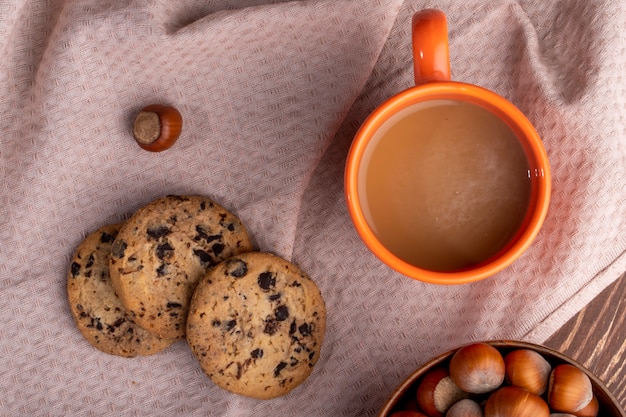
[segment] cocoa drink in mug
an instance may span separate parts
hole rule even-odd
[[[416,86],[395,95],[376,109],[359,129],[348,154],[345,175],[345,191],[349,212],[358,233],[372,252],[390,267],[409,277],[430,283],[459,284],[480,280],[496,273],[509,265],[525,251],[535,238],[545,218],[550,198],[550,170],[547,156],[540,138],[530,122],[513,104],[495,93],[474,85],[451,81],[446,17],[441,11],[429,9],[416,13],[413,18],[413,50]]]

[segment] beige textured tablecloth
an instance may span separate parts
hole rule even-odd
[[[507,338],[541,342],[626,270],[626,6],[622,0],[494,1],[311,0],[298,2],[181,0],[113,1],[0,0],[0,415],[141,416],[252,416],[373,416],[396,385],[429,357],[472,340]],[[348,146],[360,123],[382,100],[412,85],[410,19],[413,12],[426,7],[438,7],[448,14],[453,78],[487,87],[508,98],[527,114],[542,136],[553,167],[553,197],[547,220],[535,243],[521,259],[499,275],[469,286],[433,286],[397,275],[371,255],[354,232],[343,201],[343,169]],[[89,346],[76,329],[67,304],[65,287],[69,258],[83,236],[102,225],[122,220],[140,206],[164,194],[202,194],[212,198],[242,217],[260,250],[272,251],[300,265],[318,283],[328,306],[328,329],[321,357],[308,381],[286,396],[270,401],[249,400],[219,389],[204,376],[184,341],[155,356],[131,359],[109,356]],[[185,120],[183,135],[172,149],[156,155],[136,146],[129,129],[137,109],[153,101],[177,105]]]

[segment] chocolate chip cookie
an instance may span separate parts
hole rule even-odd
[[[145,329],[166,338],[184,338],[189,300],[200,278],[212,267],[221,261],[234,255],[252,250],[252,244],[244,226],[236,216],[210,199],[199,196],[167,196],[154,201],[135,212],[124,224],[113,244],[110,266],[110,272],[113,285],[123,304],[131,313],[136,323]]]
[[[286,260],[268,253],[251,252],[232,257],[222,262],[208,272],[200,281],[191,300],[187,324],[187,341],[207,376],[219,386],[237,394],[259,399],[267,399],[286,394],[304,381],[311,373],[319,357],[326,326],[326,313],[324,301],[316,284],[299,268]]]
[[[173,343],[175,339],[164,339],[137,326],[116,295],[113,288],[109,274],[109,261],[112,244],[121,226],[121,224],[105,226],[87,236],[77,248],[71,259],[67,282],[67,293],[71,312],[81,333],[89,343],[98,349],[109,354],[127,357],[153,354],[161,351]]]

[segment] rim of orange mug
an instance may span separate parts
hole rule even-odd
[[[408,277],[428,283],[453,285],[475,282],[489,277],[506,268],[522,255],[534,240],[541,228],[549,206],[551,187],[551,175],[548,158],[542,142],[534,127],[522,112],[506,99],[493,92],[475,85],[451,81],[422,84],[408,89],[388,99],[370,114],[357,133],[349,150],[345,170],[345,196],[350,216],[357,231],[366,246],[382,261],[391,268]],[[458,100],[473,103],[490,111],[504,121],[518,137],[522,136],[527,138],[521,142],[527,155],[529,166],[529,174],[533,179],[531,185],[531,196],[524,221],[509,243],[496,254],[482,263],[463,270],[447,272],[430,271],[413,265],[401,259],[382,245],[369,225],[360,207],[358,185],[358,175],[363,155],[374,133],[389,117],[405,107],[420,102],[437,99]]]

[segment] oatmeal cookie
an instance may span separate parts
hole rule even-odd
[[[129,357],[154,354],[161,351],[172,344],[176,340],[162,338],[143,329],[135,324],[131,315],[124,307],[114,291],[109,274],[109,261],[112,245],[121,225],[117,224],[102,227],[86,237],[76,250],[71,259],[67,280],[67,292],[70,309],[80,332],[91,345],[104,352],[114,355]]]
[[[304,381],[311,373],[319,357],[326,326],[326,311],[322,295],[314,282],[295,265],[277,256],[267,253],[251,252],[232,257],[220,263],[201,279],[191,300],[187,325],[187,341],[207,376],[219,386],[234,393],[258,399],[268,399],[286,394]]]
[[[189,300],[200,278],[207,270],[228,257],[252,250],[252,244],[245,227],[235,215],[208,198],[197,196],[167,196],[154,201],[135,212],[121,229],[113,245],[110,266],[110,272],[113,285],[123,304],[131,313],[136,323],[145,329],[166,338],[184,338]]]

